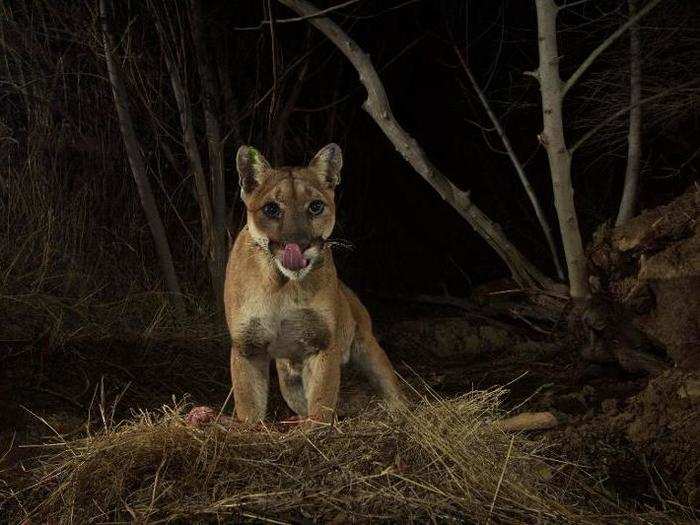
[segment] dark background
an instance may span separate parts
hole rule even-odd
[[[274,48],[268,25],[256,30],[240,30],[266,19],[266,2],[204,2],[209,52],[229,81],[238,104],[237,133],[229,133],[226,145],[227,194],[233,231],[242,223],[234,161],[238,141],[253,144],[281,164],[307,162],[316,151],[331,140],[342,145],[345,162],[336,235],[354,243],[355,250],[337,256],[341,275],[358,291],[466,294],[477,285],[509,274],[497,256],[401,157],[361,107],[365,94],[354,69],[326,38],[304,22],[276,24]],[[123,149],[105,69],[94,4],[78,2],[17,2],[5,7],[3,26],[6,46],[17,51],[20,68],[10,60],[6,73],[14,81],[3,88],[3,169],[14,188],[32,186],[21,207],[7,198],[7,241],[51,220],[52,251],[49,262],[65,276],[43,284],[54,293],[67,293],[66,274],[79,286],[92,279],[105,284],[99,293],[122,293],[160,287],[157,262]],[[538,85],[522,72],[537,66],[534,2],[429,0],[411,2],[366,0],[330,14],[371,57],[382,78],[397,120],[423,147],[432,161],[460,188],[471,190],[472,200],[502,227],[517,247],[550,275],[554,272],[539,225],[498,136],[490,129],[490,122],[457,59],[454,46],[460,49],[502,122],[557,234],[546,155],[536,139],[541,126]],[[197,251],[199,214],[191,192],[176,109],[154,27],[153,12],[141,2],[116,1],[115,24],[139,133],[183,288],[192,294],[208,293],[206,268]],[[653,206],[682,192],[696,177],[699,122],[697,87],[656,101],[645,120],[641,206]],[[644,97],[698,77],[698,6],[695,0],[665,2],[643,21]],[[605,128],[576,153],[572,171],[584,240],[588,241],[597,226],[616,215],[626,161],[625,116]],[[629,40],[624,36],[604,54],[565,100],[568,144],[624,104],[628,95],[626,54]],[[626,2],[592,0],[563,11],[559,18],[562,78],[567,78],[591,50],[627,18]],[[193,104],[201,154],[206,162],[206,144],[199,81],[187,29],[186,2],[154,2],[182,26],[181,56]],[[288,120],[280,126],[280,151],[273,152],[269,140],[298,82],[305,52],[308,66]],[[163,159],[158,142],[167,141],[183,167],[179,172]],[[35,90],[29,95],[17,88],[20,69]],[[281,5],[271,2],[275,19],[296,16]],[[48,264],[36,248],[26,257],[31,265]],[[339,3],[317,1],[318,8]],[[222,117],[224,133],[233,129]],[[32,218],[26,211],[43,209]],[[161,124],[153,127],[154,113]]]

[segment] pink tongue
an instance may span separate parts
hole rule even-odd
[[[285,244],[282,256],[282,263],[285,268],[293,271],[297,271],[307,266],[308,262],[304,257],[298,244],[290,243],[289,244]]]

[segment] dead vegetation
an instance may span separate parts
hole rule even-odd
[[[75,440],[65,440],[59,435],[40,446],[44,455],[32,462],[25,488],[2,487],[17,520],[59,523],[122,521],[146,522],[233,519],[245,521],[298,522],[307,519],[338,522],[456,520],[505,523],[544,522],[592,523],[617,522],[631,517],[627,509],[585,487],[581,471],[567,463],[548,459],[542,444],[517,435],[508,435],[484,423],[498,417],[502,390],[475,391],[450,401],[428,396],[417,407],[400,414],[389,415],[378,408],[365,417],[347,420],[309,434],[272,427],[255,432],[244,429],[225,432],[214,426],[202,432],[183,425],[183,405],[166,407],[157,413],[141,412],[134,420],[101,429]]]
[[[659,377],[626,402],[606,392],[616,382],[614,378],[588,384],[579,392],[547,391],[544,382],[561,382],[554,370],[565,376],[577,375],[552,342],[533,340],[501,323],[457,317],[455,310],[443,319],[390,321],[381,329],[399,354],[434,370],[437,362],[466,362],[465,354],[479,358],[471,370],[445,382],[463,392],[482,370],[492,375],[495,360],[516,361],[506,375],[490,376],[492,383],[505,384],[520,370],[548,369],[532,386],[545,392],[527,408],[568,413],[559,429],[548,432],[548,440],[506,434],[485,423],[501,418],[503,390],[474,390],[458,398],[444,399],[429,395],[412,411],[390,417],[377,408],[361,417],[353,416],[308,436],[273,424],[263,431],[194,430],[183,425],[184,404],[170,405],[158,411],[142,411],[122,421],[90,391],[78,392],[114,366],[124,377],[112,374],[106,397],[122,395],[120,385],[134,382],[121,400],[123,407],[152,407],[190,391],[200,403],[207,394],[221,401],[228,386],[224,352],[212,352],[207,346],[223,348],[223,335],[206,309],[190,303],[200,320],[186,325],[174,320],[162,295],[131,294],[120,301],[105,302],[99,294],[58,298],[50,294],[49,281],[27,272],[23,293],[4,297],[8,322],[2,335],[15,346],[27,345],[27,362],[41,361],[47,375],[18,367],[17,374],[32,375],[34,385],[79,407],[71,425],[60,425],[60,398],[24,418],[42,418],[43,434],[17,435],[17,442],[1,451],[26,452],[18,461],[0,461],[0,509],[15,521],[70,523],[114,521],[214,521],[218,520],[298,522],[309,519],[334,522],[465,520],[474,522],[673,523],[692,520],[697,502],[698,460],[694,444],[697,427],[697,378],[674,371]],[[638,224],[654,224],[661,236],[624,235],[645,240],[624,253],[604,251],[618,263],[607,267],[604,281],[610,285],[636,275],[645,254],[662,254],[693,234],[693,191],[671,206],[645,212],[624,231]],[[60,353],[57,349],[104,343],[110,351]],[[119,362],[113,348],[120,339],[123,345],[145,347]],[[571,418],[565,399],[581,404],[581,414]],[[15,386],[26,380],[12,374],[6,382]],[[184,349],[178,354],[168,352],[166,346],[179,344]],[[153,346],[158,349],[156,359],[143,353]],[[26,283],[43,283],[34,293]],[[595,404],[587,400],[597,388]]]

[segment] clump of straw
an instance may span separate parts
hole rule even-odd
[[[273,522],[330,521],[338,522],[456,520],[505,523],[590,521],[565,497],[555,464],[542,459],[540,446],[519,436],[505,434],[487,422],[498,416],[501,391],[473,392],[449,401],[431,397],[397,414],[378,408],[360,418],[343,421],[332,426],[307,433],[270,428],[254,431],[241,429],[226,432],[215,425],[200,431],[183,423],[184,406],[165,407],[160,413],[141,413],[133,420],[77,440],[56,442],[34,468],[35,484],[16,494],[18,519],[27,517],[33,522],[72,523],[116,521],[264,520]]]

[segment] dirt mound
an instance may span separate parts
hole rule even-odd
[[[700,189],[693,187],[688,192],[666,205],[644,212],[624,225],[614,229],[604,226],[595,236],[589,252],[592,274],[606,292],[637,315],[636,324],[645,333],[662,343],[677,365],[700,371]]]
[[[650,504],[666,506],[669,499],[678,499],[680,504],[700,509],[700,448],[697,443],[700,432],[700,375],[676,369],[667,372],[651,380],[645,389],[622,404],[613,398],[602,402],[602,413],[583,417],[562,431],[564,447],[568,457],[580,456],[604,477],[609,477],[621,491],[647,500]]]
[[[487,352],[501,350],[521,340],[517,336],[505,328],[497,325],[494,320],[489,324],[483,321],[479,323],[468,321],[463,317],[448,317],[413,320],[403,320],[382,326],[378,334],[381,339],[388,347],[400,349],[402,356],[410,357],[416,355],[429,355],[436,358],[458,358],[463,360],[473,358]]]

